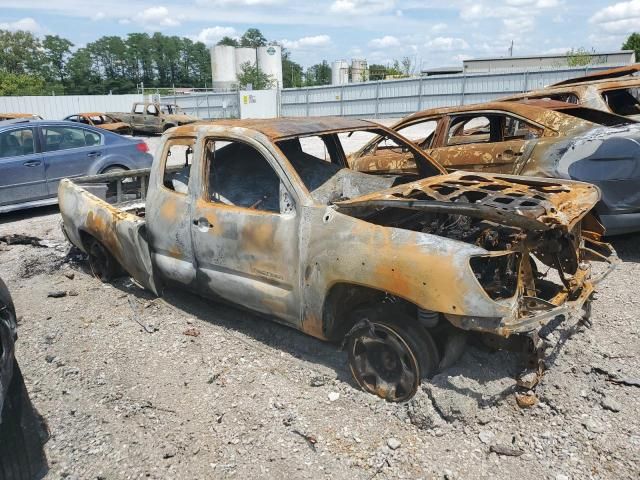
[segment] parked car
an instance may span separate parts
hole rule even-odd
[[[436,372],[452,338],[466,329],[503,336],[528,335],[534,343],[537,330],[559,315],[578,316],[607,269],[591,274],[591,261],[613,262],[616,254],[599,239],[598,225],[588,214],[600,197],[598,189],[589,184],[565,180],[516,177],[498,174],[457,172],[449,174],[414,145],[387,128],[364,120],[328,117],[308,119],[237,120],[181,126],[164,134],[150,171],[62,180],[58,191],[64,231],[69,241],[88,254],[93,273],[107,281],[124,269],[141,284],[159,294],[165,284],[178,285],[211,298],[222,299],[268,316],[320,339],[348,342],[350,368],[357,383],[364,389],[390,401],[403,401],[415,394],[422,378]],[[384,138],[412,157],[419,174],[377,176],[348,169],[343,143],[354,135]],[[137,200],[114,206],[88,194],[83,185],[143,176],[149,177]],[[538,274],[538,265],[553,271],[554,275]],[[436,340],[451,330],[447,340]]]
[[[132,134],[132,127],[128,124],[115,119],[108,114],[96,112],[91,112],[89,113],[79,113],[65,117],[64,120],[89,125],[119,134]]]
[[[93,174],[144,168],[148,168],[152,162],[152,157],[148,152],[148,145],[141,139],[133,139],[93,127],[64,121],[26,121],[14,120],[0,123],[0,213],[20,209],[57,203],[57,186],[61,179]]]
[[[41,119],[43,118],[39,115],[30,113],[0,113],[0,121],[10,120],[17,119],[31,119],[36,120]]]
[[[564,102],[546,100],[532,100],[520,102],[499,102],[425,110],[409,116],[394,125],[394,130],[412,140],[448,170],[467,170],[580,180],[596,184],[602,190],[602,199],[596,210],[609,235],[640,231],[640,196],[637,192],[640,187],[640,125],[628,118]],[[348,162],[355,170],[380,173],[415,172],[416,167],[402,150],[393,145],[385,145],[383,139],[373,139],[350,157]]]
[[[523,99],[549,99],[572,103],[628,117],[635,120],[640,120],[640,78],[637,74],[640,70],[640,63],[633,65],[612,69],[562,81],[544,88],[502,98],[501,100],[507,101]]]
[[[21,371],[15,357],[15,342],[17,338],[16,311],[9,290],[0,278],[0,477],[4,480],[40,479],[46,474],[48,467],[43,447],[48,438],[46,424],[34,408],[30,400]]]
[[[173,127],[196,122],[199,118],[183,114],[177,105],[152,102],[135,102],[132,107],[131,112],[108,112],[109,115],[129,125],[132,130],[147,133],[161,133]]]

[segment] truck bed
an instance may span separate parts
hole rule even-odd
[[[63,220],[63,230],[69,241],[84,252],[89,253],[91,244],[96,241],[103,245],[126,271],[141,284],[151,290],[156,291],[150,252],[147,239],[145,217],[145,205],[150,169],[142,169],[61,180],[58,190],[60,212]]]

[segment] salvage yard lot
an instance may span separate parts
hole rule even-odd
[[[35,405],[50,424],[51,438],[46,446],[51,469],[49,477],[94,478],[283,478],[478,478],[637,478],[640,473],[640,410],[637,399],[640,370],[637,318],[640,307],[640,234],[612,240],[623,262],[603,283],[593,305],[592,328],[568,324],[549,337],[548,369],[536,391],[539,404],[526,411],[517,406],[514,395],[518,356],[477,346],[469,348],[459,364],[435,376],[412,401],[393,405],[356,389],[339,345],[327,344],[254,315],[173,290],[163,299],[156,299],[125,278],[106,286],[95,279],[62,237],[56,208],[19,212],[0,218],[0,237],[14,233],[43,237],[46,247],[0,244],[1,274],[12,291],[20,319],[17,355]],[[51,291],[67,291],[63,298],[48,298]]]

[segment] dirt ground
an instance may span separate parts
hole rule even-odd
[[[516,405],[514,377],[519,368],[519,356],[470,345],[460,362],[435,376],[412,401],[404,404],[391,404],[358,390],[347,369],[347,356],[338,345],[324,343],[244,311],[207,301],[186,292],[170,291],[164,299],[156,299],[126,278],[104,285],[91,275],[82,259],[71,253],[61,233],[56,207],[20,212],[0,217],[0,236],[15,233],[42,237],[46,247],[0,244],[0,273],[13,293],[20,321],[17,355],[35,406],[47,421],[52,436],[45,447],[50,466],[49,478],[105,479],[136,478],[321,478],[375,479],[407,478],[634,479],[640,477],[640,343],[638,323],[640,308],[640,234],[612,240],[624,262],[603,283],[593,304],[592,327],[565,324],[546,339],[551,345],[547,358],[548,369],[536,389],[537,405],[525,410]],[[63,298],[47,297],[53,291],[68,292]]]

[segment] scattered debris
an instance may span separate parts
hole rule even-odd
[[[138,311],[139,309],[137,303],[131,294],[128,297],[128,301],[132,309],[133,313],[132,319],[142,327],[144,331],[151,334],[158,330],[158,328],[152,325],[144,325],[138,318]]]
[[[20,234],[11,234],[9,235],[0,236],[0,241],[8,245],[30,245],[43,248],[47,248],[47,245],[42,244],[42,239],[37,237],[24,235]]]
[[[48,292],[47,297],[52,298],[61,298],[67,296],[67,292],[62,290],[55,290],[57,291],[52,291]]]
[[[601,404],[604,409],[609,410],[613,412],[618,412],[622,409],[619,403],[609,397],[605,397],[602,401]]]
[[[525,453],[521,450],[499,444],[495,444],[490,446],[490,451],[499,455],[505,456],[509,456],[518,457]]]
[[[479,432],[478,436],[481,442],[485,444],[489,445],[495,436],[495,434],[490,431],[484,430]]]
[[[595,433],[603,433],[605,430],[604,426],[597,421],[591,418],[582,421],[582,425],[590,432]]]
[[[519,374],[516,380],[517,385],[525,389],[530,390],[538,384],[539,378],[538,372],[534,370],[526,370]]]
[[[601,374],[608,376],[608,380],[614,383],[623,385],[627,386],[631,386],[640,387],[640,378],[626,377],[616,372],[609,372],[606,368],[600,367],[592,367],[591,371],[596,373]]]
[[[67,271],[63,273],[64,276],[69,279],[72,280],[75,278],[75,273],[72,271]]]
[[[319,376],[315,376],[311,378],[310,382],[310,386],[315,387],[320,387],[325,385],[326,381],[326,380],[325,376],[321,375]]]
[[[340,395],[338,392],[330,392],[328,395],[328,397],[329,401],[333,402],[339,399]]]
[[[66,293],[70,296],[78,296],[79,294],[79,292],[75,290],[70,290]]]
[[[188,328],[182,333],[187,336],[196,337],[200,336],[200,331],[197,329],[193,327],[189,327],[191,328]]]
[[[396,450],[401,447],[401,442],[395,438],[389,438],[387,441],[387,446],[392,450]]]
[[[315,451],[316,450],[317,438],[312,435],[306,434],[296,429],[295,429],[291,431],[305,439],[311,449]]]
[[[530,392],[523,393],[519,392],[515,393],[516,401],[519,407],[524,408],[530,408],[534,406],[538,403],[538,399],[533,392],[529,391]]]

